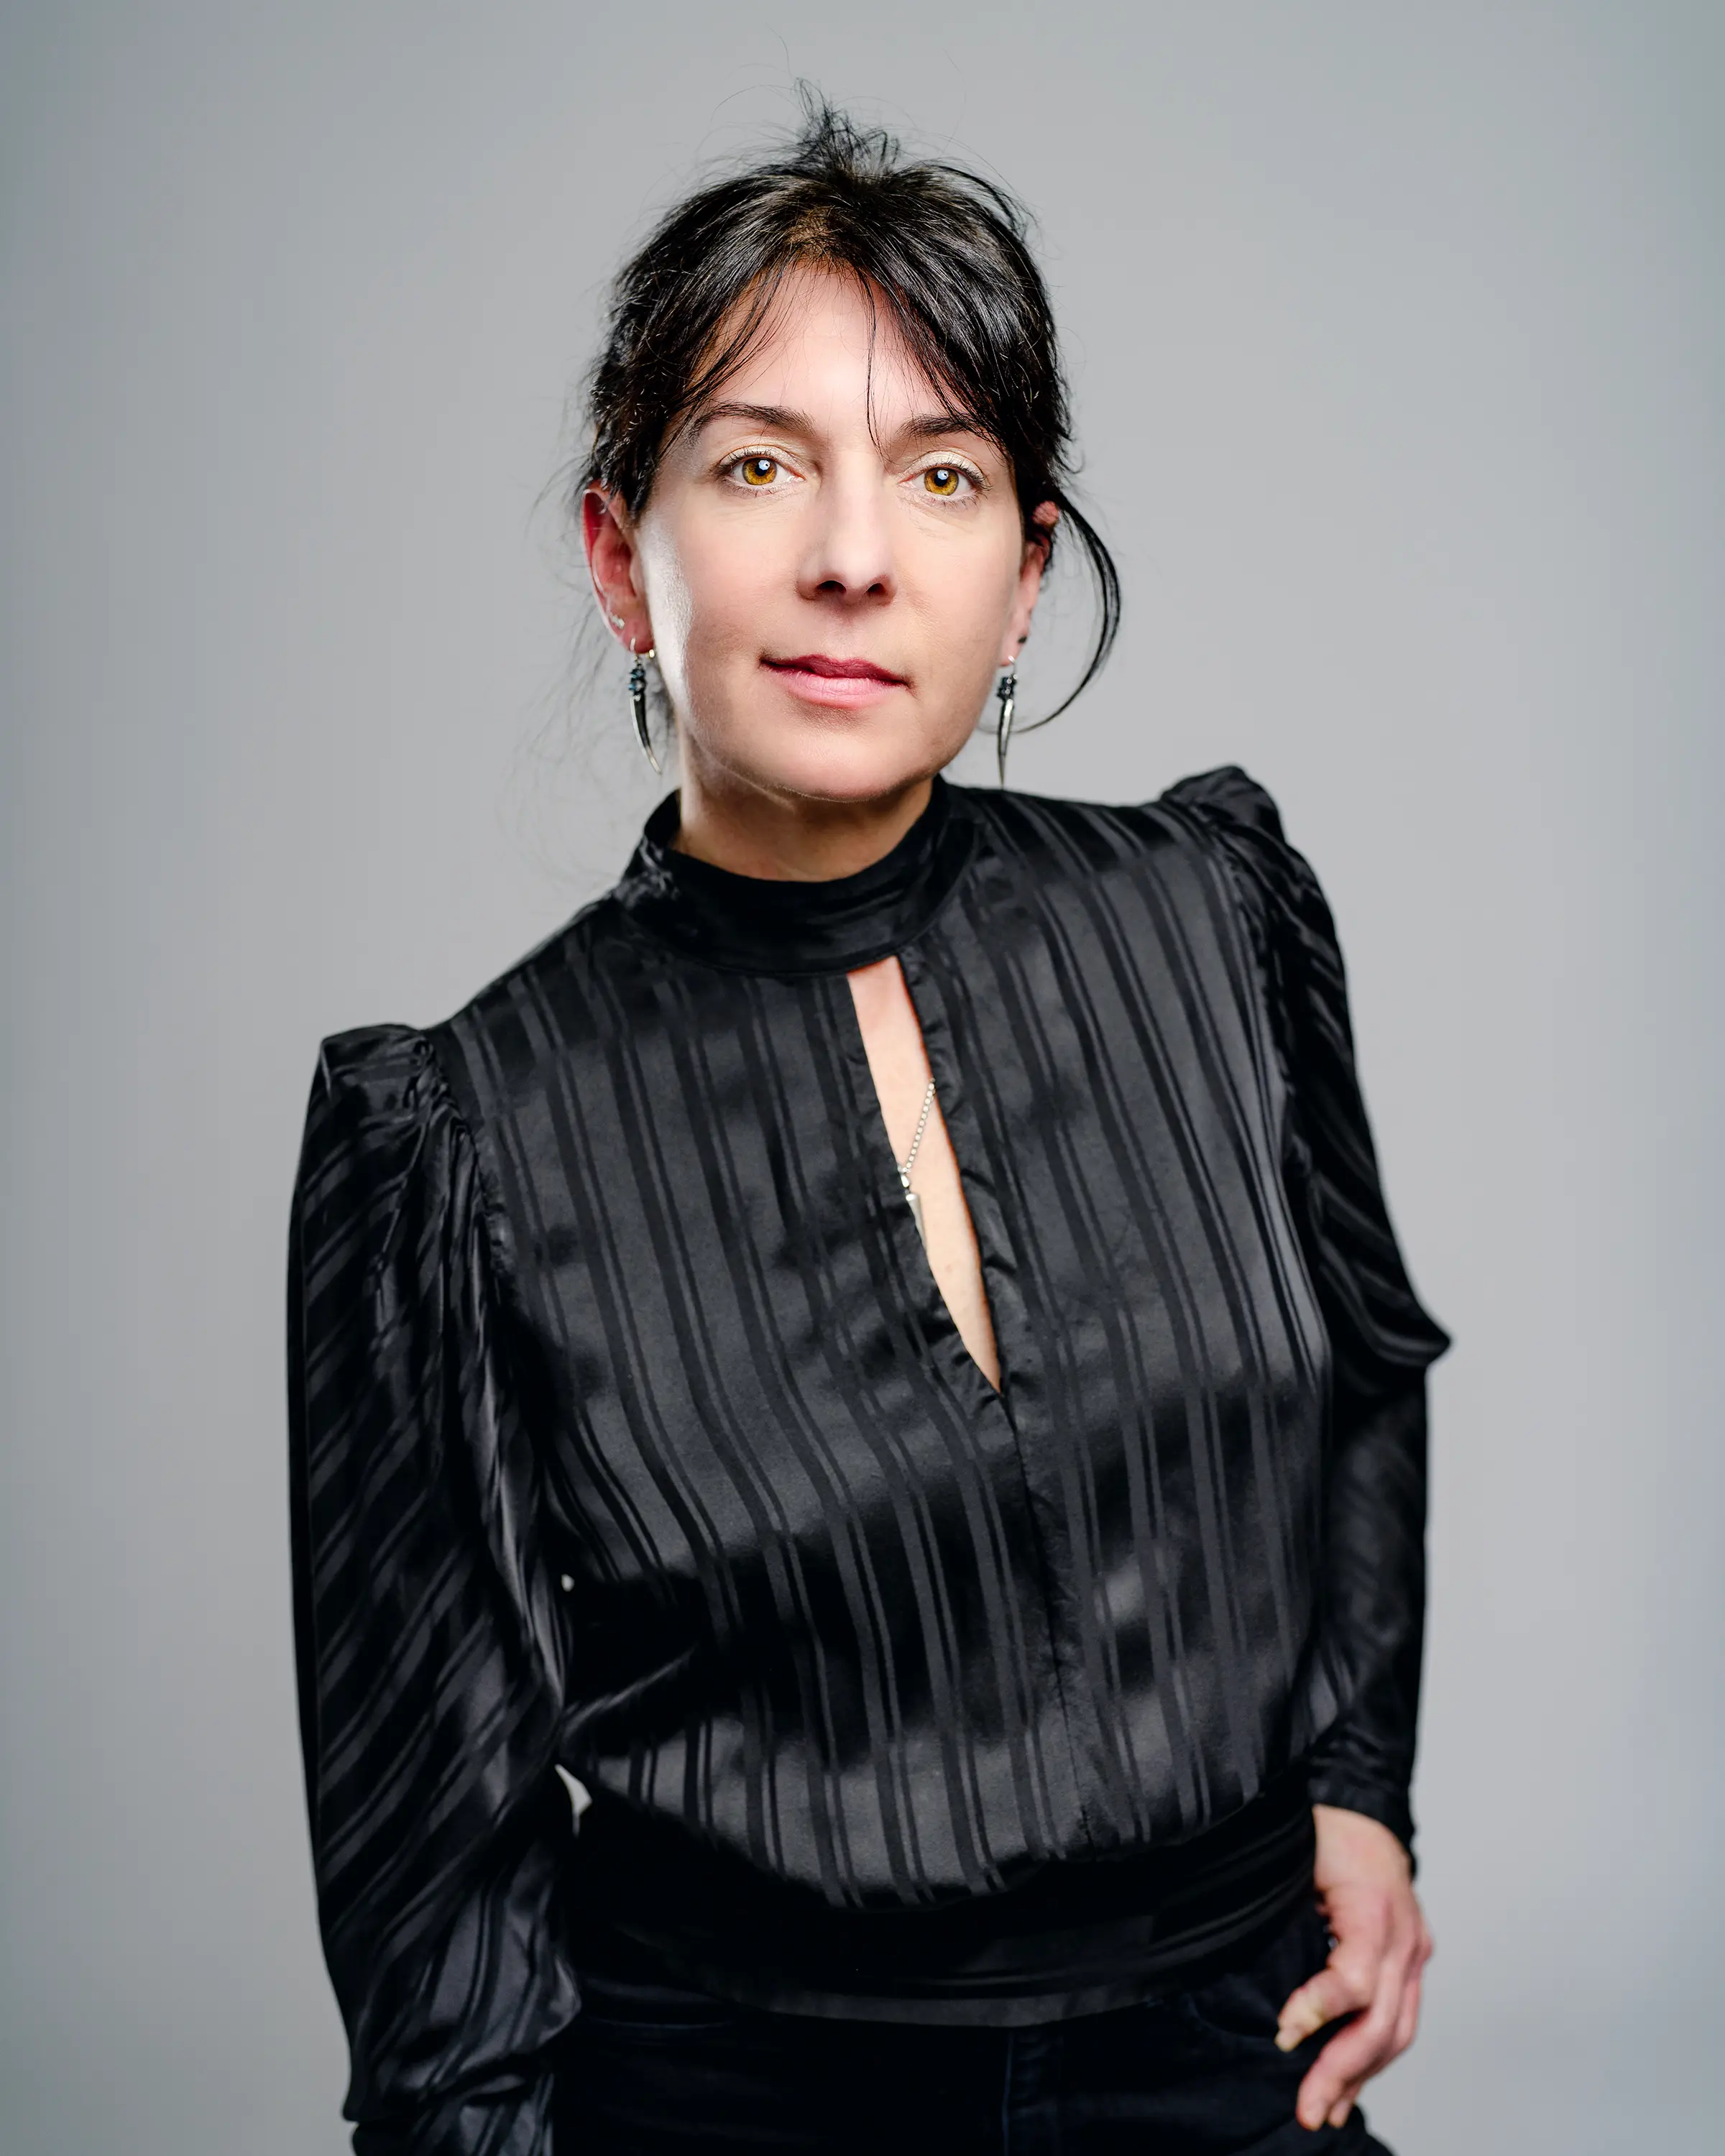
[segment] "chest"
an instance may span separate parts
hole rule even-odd
[[[621,939],[603,963],[547,973],[485,1045],[483,1115],[512,1241],[526,1362],[553,1465],[552,1499],[596,1568],[614,1579],[676,1550],[733,1554],[843,1541],[838,1523],[915,1517],[938,1539],[975,1488],[1060,1481],[1082,1459],[1088,1486],[1127,1499],[1170,1460],[1182,1479],[1226,1477],[1281,1414],[1306,1411],[1322,1384],[1322,1336],[1281,1185],[1281,1100],[1237,951],[1155,904],[1102,924],[1080,895],[1068,908],[948,913],[873,983],[837,973],[786,980],[669,961]],[[937,1095],[916,1161],[927,1240],[912,1220],[900,1173],[930,1077]]]

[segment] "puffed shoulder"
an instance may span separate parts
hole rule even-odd
[[[336,1153],[349,1173],[363,1167],[386,1173],[393,1160],[407,1152],[418,1152],[428,1132],[435,1126],[455,1140],[463,1128],[453,1096],[429,1038],[405,1024],[385,1024],[357,1029],[328,1037],[321,1045],[306,1116],[305,1159],[308,1164]]]
[[[1344,972],[1333,919],[1318,879],[1306,859],[1286,839],[1279,808],[1269,791],[1238,766],[1225,766],[1183,779],[1165,792],[1158,806],[1176,810],[1222,860],[1239,899],[1262,971],[1277,1050],[1291,1080],[1300,1033],[1314,1019],[1327,1030],[1339,1031],[1343,1048],[1352,1052]]]
[[[1185,778],[1167,789],[1161,799],[1166,804],[1188,808],[1217,824],[1255,831],[1280,842],[1285,838],[1279,809],[1271,794],[1240,767],[1230,764]]]
[[[1296,992],[1290,975],[1302,962],[1317,969],[1307,988],[1331,1001],[1343,995],[1341,958],[1331,912],[1317,879],[1307,860],[1286,839],[1279,808],[1269,791],[1238,766],[1225,766],[1182,779],[1165,792],[1158,805],[1181,812],[1219,850],[1236,883],[1267,971],[1273,998]],[[1276,1016],[1286,1019],[1292,1015],[1284,1008]]]
[[[392,1250],[458,1207],[465,1217],[478,1215],[470,1139],[429,1039],[406,1025],[377,1025],[333,1034],[321,1044],[308,1100],[296,1191],[300,1235],[321,1286],[338,1272],[374,1281]]]
[[[381,1024],[352,1029],[328,1037],[321,1044],[313,1089],[349,1112],[411,1116],[422,1110],[438,1084],[438,1070],[429,1041],[423,1033],[403,1024]]]
[[[1219,848],[1243,886],[1248,908],[1272,946],[1289,935],[1327,972],[1334,972],[1331,991],[1339,991],[1341,964],[1332,918],[1317,878],[1306,858],[1287,840],[1279,807],[1268,790],[1238,766],[1226,766],[1182,779],[1165,792],[1159,805],[1183,811]]]
[[[1162,805],[1182,813],[1214,849],[1229,872],[1258,958],[1270,1029],[1288,1095],[1287,1167],[1343,1380],[1362,1393],[1383,1392],[1430,1363],[1450,1342],[1414,1294],[1390,1222],[1357,1070],[1345,967],[1331,909],[1312,866],[1286,839],[1274,798],[1244,771],[1230,765],[1182,780],[1162,796]]]

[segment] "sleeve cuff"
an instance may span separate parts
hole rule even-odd
[[[1406,1793],[1356,1779],[1342,1766],[1315,1763],[1308,1769],[1308,1794],[1311,1801],[1356,1812],[1378,1821],[1397,1836],[1409,1853],[1410,1863],[1417,1873],[1418,1860],[1414,1849],[1414,1825]]]

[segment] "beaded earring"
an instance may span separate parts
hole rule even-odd
[[[995,691],[1000,706],[997,729],[997,759],[999,785],[1004,788],[1006,783],[1007,757],[1014,713],[1017,687],[1015,657],[1007,664]]]
[[[655,656],[655,646],[650,646],[644,652],[635,652],[629,679],[629,691],[634,731],[639,747],[655,775],[661,775],[662,768],[652,744],[649,721],[645,662]]]

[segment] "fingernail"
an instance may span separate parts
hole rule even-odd
[[[1351,2100],[1344,2099],[1333,2108],[1329,2116],[1329,2123],[1333,2127],[1338,2128],[1345,2123],[1352,2107]]]
[[[1285,2053],[1296,2047],[1300,2039],[1291,2028],[1279,2026],[1275,2039],[1276,2048]]]

